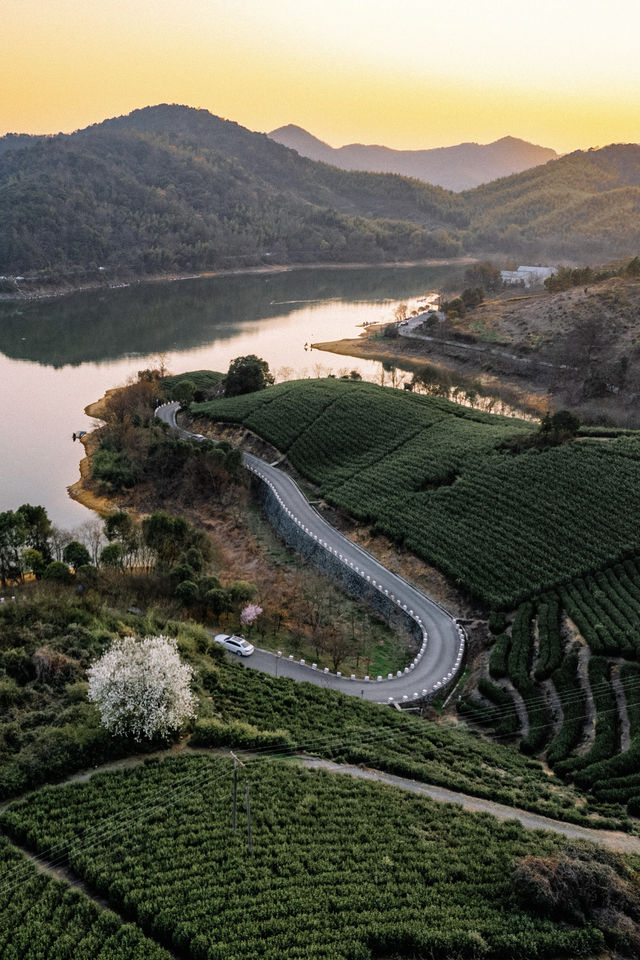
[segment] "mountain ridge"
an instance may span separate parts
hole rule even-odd
[[[140,273],[182,272],[257,265],[269,257],[269,262],[359,262],[458,255],[461,246],[448,233],[466,224],[465,212],[456,197],[440,188],[394,176],[350,173],[309,161],[266,137],[201,110],[162,103],[93,125],[73,133],[35,139],[20,149],[0,150],[0,218],[5,229],[0,234],[0,274],[13,275],[33,271],[66,273],[76,268],[96,270],[100,267]]]
[[[0,142],[0,275],[83,279],[201,272],[251,267],[263,264],[366,263],[452,258],[462,254],[518,258],[522,262],[600,262],[640,250],[640,145],[624,144],[569,154],[540,166],[458,193],[396,174],[348,171],[306,158],[266,136],[201,110],[162,103],[67,134],[34,138],[12,134]]]
[[[458,192],[545,163],[558,157],[556,151],[508,135],[488,144],[466,142],[450,146],[416,150],[399,150],[382,145],[354,143],[335,148],[294,124],[289,124],[268,132],[269,137],[311,159],[337,166],[342,169],[393,173],[416,178]]]

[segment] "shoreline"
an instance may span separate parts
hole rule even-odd
[[[58,285],[33,284],[34,290],[28,293],[23,289],[19,289],[14,293],[0,293],[0,303],[12,303],[57,298],[80,292],[115,290],[137,285],[217,278],[227,276],[272,274],[305,270],[348,270],[378,268],[382,269],[416,267],[461,266],[476,262],[477,258],[469,256],[449,259],[430,259],[411,261],[328,263],[323,262],[271,265],[204,271],[196,273],[180,274],[171,273],[145,276],[136,276],[120,282],[106,283],[100,280],[90,281],[76,284],[62,282]]]
[[[486,393],[500,398],[513,407],[519,407],[524,414],[538,416],[547,409],[548,399],[546,392],[526,388],[502,377],[493,375],[481,370],[463,369],[454,364],[446,363],[442,358],[431,355],[410,354],[395,345],[395,341],[391,339],[384,341],[367,339],[367,330],[357,338],[347,338],[335,341],[320,342],[311,344],[311,350],[318,350],[342,356],[393,364],[399,368],[411,372],[427,366],[441,371],[444,376],[453,377],[460,381],[470,381],[481,386]]]
[[[102,516],[113,513],[115,508],[111,500],[90,490],[86,484],[91,477],[93,456],[97,449],[99,441],[98,432],[100,428],[96,427],[78,441],[84,446],[85,454],[79,464],[80,477],[72,484],[67,487],[67,491],[69,498]],[[118,388],[110,388],[102,398],[87,405],[84,409],[85,414],[96,419],[101,419],[104,412],[104,405],[110,395],[116,392]]]

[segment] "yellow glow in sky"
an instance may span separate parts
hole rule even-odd
[[[564,151],[615,142],[640,141],[640,4],[633,0],[440,0],[180,0],[4,0],[0,40],[0,133],[69,131],[153,103],[172,102],[197,106],[261,132],[292,122],[336,146],[349,142],[382,143],[396,148],[417,149],[468,141],[487,142],[509,134]]]

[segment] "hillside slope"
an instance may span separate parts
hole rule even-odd
[[[627,520],[640,511],[640,440],[636,437],[605,441],[587,440],[514,453],[505,441],[535,432],[538,425],[485,413],[444,400],[362,383],[327,380],[285,382],[255,394],[191,405],[194,414],[241,423],[281,449],[296,468],[319,487],[324,498],[427,560],[488,606],[509,608],[526,598],[640,551],[640,537]]]
[[[489,144],[463,143],[448,147],[419,150],[397,150],[382,146],[356,143],[334,148],[295,125],[290,124],[271,131],[268,136],[277,142],[297,151],[302,156],[333,165],[342,169],[392,173],[415,178],[455,191],[466,190],[487,182],[543,164],[558,156],[554,150],[532,144],[517,138],[507,136]]]
[[[268,138],[201,110],[166,104],[135,111],[66,136],[28,137],[10,134],[0,141],[0,275],[79,280],[178,272],[183,273],[275,263],[349,262],[372,263],[494,252],[523,260],[589,259],[594,262],[637,253],[640,243],[640,145],[619,145],[574,154],[460,194],[395,174],[352,172],[310,160]]]
[[[486,249],[509,250],[514,256],[533,257],[613,256],[630,254],[640,248],[640,144],[617,144],[596,150],[578,151],[540,167],[484,185],[461,195],[466,202],[472,226],[468,244]]]
[[[0,273],[88,270],[101,266],[143,272],[199,270],[220,266],[240,266],[257,262],[267,255],[277,261],[373,261],[398,258],[455,255],[460,249],[446,231],[467,221],[458,198],[440,189],[398,177],[344,172],[309,161],[266,138],[203,111],[161,104],[71,134],[29,141],[25,147],[0,151],[0,215],[4,228],[0,241]]]

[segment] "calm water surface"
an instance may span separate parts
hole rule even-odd
[[[225,371],[233,358],[254,352],[267,360],[277,379],[344,373],[356,368],[368,379],[380,379],[381,364],[304,349],[307,343],[357,336],[361,323],[392,319],[396,304],[438,288],[456,268],[387,267],[346,270],[309,270],[263,275],[250,275],[139,285],[48,300],[0,304],[0,391],[3,415],[0,421],[0,510],[14,509],[25,501],[45,506],[56,525],[71,529],[89,518],[91,512],[68,498],[66,488],[77,479],[82,446],[72,442],[72,432],[93,427],[93,422],[83,412],[86,405],[164,355],[171,373],[203,368]]]

